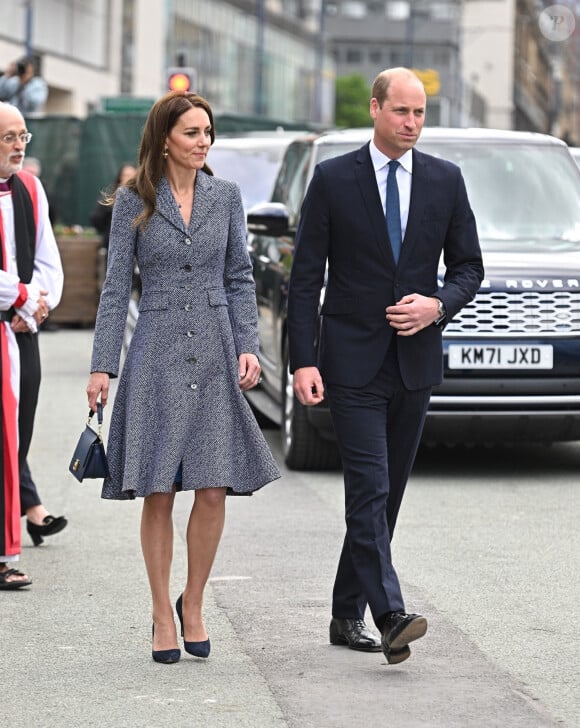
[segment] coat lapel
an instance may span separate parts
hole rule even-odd
[[[171,191],[167,179],[163,176],[157,186],[157,212],[177,229],[187,235],[193,235],[207,217],[216,201],[216,191],[212,176],[200,171],[196,174],[194,202],[189,227],[185,224]]]
[[[414,149],[413,152],[413,167],[410,203],[408,219],[400,257],[399,264],[410,256],[415,243],[418,238],[421,222],[425,205],[429,198],[429,175],[428,168],[423,155]]]
[[[203,172],[198,172],[196,176],[195,189],[195,195],[191,219],[190,218],[189,234],[193,235],[207,218],[215,204],[217,197],[217,193],[213,177]]]
[[[381,255],[391,266],[395,265],[390,243],[388,237],[385,216],[377,186],[376,177],[369,150],[369,143],[357,151],[355,173],[361,192],[363,202],[366,208],[368,219],[374,231]]]
[[[187,235],[187,229],[175,200],[171,192],[167,179],[163,176],[157,185],[156,194],[157,192],[156,211],[176,228]]]

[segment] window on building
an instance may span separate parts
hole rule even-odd
[[[370,0],[367,4],[368,11],[369,15],[384,16],[386,12],[386,2],[384,1]]]
[[[382,64],[383,57],[383,53],[382,49],[372,49],[372,47],[369,51],[369,61],[373,64],[378,65]]]
[[[58,48],[64,56],[91,66],[104,68],[108,65],[110,15],[111,11],[108,0],[46,0],[34,4],[34,21],[35,43],[40,47]]]
[[[365,2],[350,0],[350,1],[341,3],[341,15],[349,18],[358,19],[366,17],[367,13],[367,7]]]
[[[360,63],[362,59],[362,55],[360,50],[356,48],[349,48],[346,52],[346,62],[351,64]]]
[[[403,49],[390,49],[390,67],[396,67],[405,65],[406,55]]]
[[[387,17],[393,20],[407,20],[410,14],[410,2],[403,0],[393,0],[387,3]]]
[[[429,5],[429,9],[432,20],[451,21],[455,19],[458,8],[458,2],[431,2]]]

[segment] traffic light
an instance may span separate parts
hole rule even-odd
[[[193,67],[172,67],[167,70],[167,86],[170,91],[190,92],[195,90],[196,80],[196,73]]]

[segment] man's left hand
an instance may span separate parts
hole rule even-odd
[[[434,323],[439,317],[438,302],[436,298],[414,293],[403,297],[394,305],[386,308],[386,318],[390,326],[397,330],[397,335],[402,336],[411,336]]]

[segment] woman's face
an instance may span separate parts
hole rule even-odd
[[[210,134],[211,128],[209,117],[204,109],[197,107],[193,107],[180,116],[177,122],[166,138],[166,146],[168,154],[166,161],[168,165],[191,170],[201,169],[205,163],[207,154],[211,145],[211,138]]]

